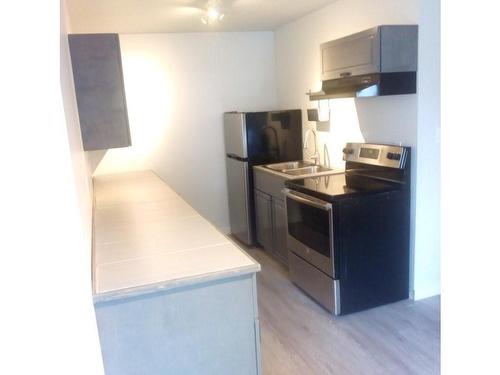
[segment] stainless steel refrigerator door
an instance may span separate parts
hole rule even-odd
[[[224,126],[225,148],[226,154],[234,155],[244,159],[248,156],[247,151],[246,125],[245,120],[245,113],[224,113]]]
[[[248,163],[227,157],[226,160],[228,195],[229,210],[230,226],[231,232],[234,236],[247,245],[251,245],[251,228],[249,198]]]

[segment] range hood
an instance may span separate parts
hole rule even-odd
[[[378,73],[328,80],[322,82],[322,90],[318,92],[308,93],[309,97],[311,101],[329,99],[352,97],[368,97],[390,95],[395,95],[416,93],[416,72],[397,72],[393,73]]]
[[[320,45],[321,59],[321,70],[322,88],[320,92],[308,93],[311,100],[331,99],[349,97],[364,97],[407,94],[416,93],[418,30],[418,25],[382,25],[345,37],[324,43]]]

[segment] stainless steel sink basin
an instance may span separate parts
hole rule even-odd
[[[332,169],[330,168],[314,165],[312,166],[305,167],[301,168],[298,168],[285,170],[282,172],[291,175],[303,175],[314,174],[323,172],[332,171]]]
[[[265,165],[265,167],[272,170],[290,175],[299,176],[304,175],[315,174],[324,172],[333,171],[333,169],[317,165],[311,162],[305,161],[296,161],[292,162],[286,162],[268,165]]]
[[[306,167],[314,166],[314,164],[310,162],[306,161],[296,161],[292,162],[286,162],[268,165],[265,166],[266,168],[277,171],[286,173],[287,172],[285,171],[298,169]]]

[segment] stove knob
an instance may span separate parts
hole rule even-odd
[[[392,153],[390,152],[388,153],[387,154],[387,158],[390,160],[400,160],[401,156],[401,154],[396,153]]]
[[[344,148],[343,151],[343,153],[347,155],[352,154],[353,154],[354,150],[350,148]]]

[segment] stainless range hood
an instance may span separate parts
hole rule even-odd
[[[416,72],[396,72],[394,73],[376,73],[350,77],[323,81],[321,91],[312,93],[308,93],[311,101],[329,99],[352,97],[366,97],[390,95],[395,95],[416,93]]]
[[[382,25],[345,37],[321,44],[321,66],[322,90],[314,93],[309,92],[310,100],[317,100],[350,97],[363,97],[408,94],[416,93],[416,86],[418,31],[418,25]]]

